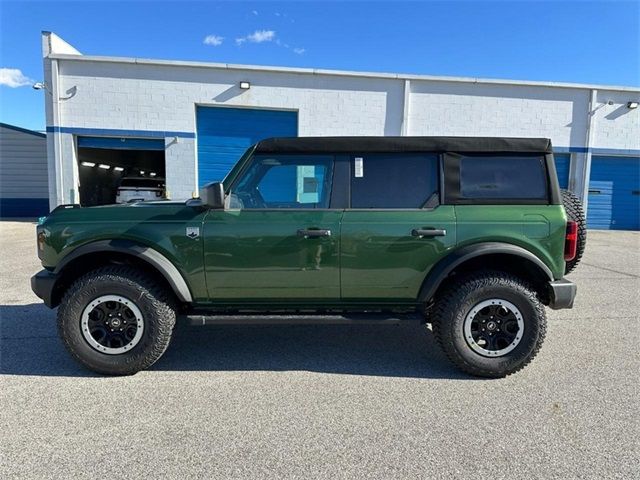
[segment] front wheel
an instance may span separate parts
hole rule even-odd
[[[176,318],[174,305],[171,297],[165,290],[144,273],[128,266],[107,266],[88,273],[74,283],[66,293],[58,310],[58,331],[65,345],[74,358],[88,368],[98,373],[112,375],[130,375],[147,368],[157,361],[168,347]]]
[[[544,307],[531,287],[517,277],[500,272],[487,272],[466,277],[452,283],[437,300],[432,317],[434,335],[449,359],[462,370],[473,375],[485,377],[503,377],[521,369],[533,359],[541,347],[546,331],[546,318]]]

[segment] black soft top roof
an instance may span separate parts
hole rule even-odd
[[[287,137],[271,138],[260,141],[255,148],[255,153],[361,153],[384,152],[439,152],[496,153],[552,153],[551,140],[543,138],[474,137],[414,137],[410,136],[396,137],[361,137]]]

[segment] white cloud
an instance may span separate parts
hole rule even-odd
[[[247,42],[254,43],[273,42],[278,46],[294,52],[296,54],[301,55],[306,52],[306,48],[297,47],[293,47],[276,36],[276,32],[272,30],[257,30],[250,34],[242,37],[238,37],[234,40],[237,46],[241,46]]]
[[[264,42],[271,41],[275,38],[277,32],[270,30],[260,30],[253,33],[247,36],[247,40],[254,43],[260,43]]]
[[[223,43],[224,37],[216,35],[209,35],[204,38],[203,43],[207,45],[215,46],[219,46]]]
[[[272,30],[258,30],[246,36],[237,38],[235,40],[237,45],[241,45],[246,42],[254,43],[258,43],[269,42],[274,40],[276,36],[276,32]]]
[[[8,86],[9,87],[14,88],[31,85],[35,82],[28,77],[23,74],[20,69],[4,68],[0,68],[0,85]]]

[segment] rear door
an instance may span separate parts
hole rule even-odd
[[[205,263],[207,284],[210,297],[213,301],[240,301],[246,305],[254,303],[287,302],[298,299],[338,300],[340,296],[339,279],[339,234],[342,209],[331,209],[334,157],[329,155],[298,155],[270,154],[255,156],[231,187],[229,208],[222,211],[210,210],[205,222]]]
[[[456,239],[454,206],[440,205],[439,158],[438,154],[418,153],[375,153],[350,156],[350,207],[344,212],[342,224],[341,267],[341,290],[343,300],[364,301],[373,304],[380,302],[415,301],[423,281],[431,267],[454,246]]]

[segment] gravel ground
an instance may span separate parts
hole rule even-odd
[[[127,378],[100,377],[80,368],[65,352],[54,328],[55,313],[42,305],[29,289],[29,277],[40,268],[35,253],[34,225],[26,222],[0,222],[2,273],[0,287],[1,345],[0,408],[0,478],[160,478],[208,477],[213,478],[558,478],[639,478],[640,467],[638,374],[640,365],[638,350],[640,299],[640,233],[590,231],[586,257],[572,277],[580,289],[574,310],[550,312],[547,340],[538,358],[522,372],[502,380],[480,380],[460,374],[443,358],[427,329],[416,326],[324,326],[182,327],[168,352],[152,369]]]

